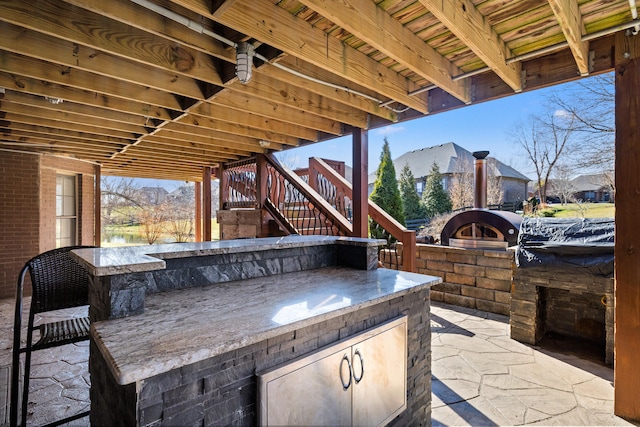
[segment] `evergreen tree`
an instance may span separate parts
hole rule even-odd
[[[380,158],[380,164],[376,172],[376,180],[374,185],[374,189],[369,198],[386,212],[402,224],[405,222],[404,211],[396,177],[395,170],[391,156],[388,140],[385,137],[382,152]],[[370,226],[371,236],[374,238],[389,238],[388,233],[385,233],[377,223],[372,222]]]
[[[408,220],[425,218],[425,213],[421,201],[416,189],[414,176],[407,162],[400,173],[400,191],[406,219]]]
[[[452,207],[452,204],[448,194],[444,189],[442,185],[442,176],[436,163],[434,162],[429,175],[426,181],[426,183],[422,198],[427,217],[432,217],[436,215],[451,211]]]

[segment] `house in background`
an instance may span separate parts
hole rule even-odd
[[[571,180],[572,185],[574,189],[574,196],[576,200],[579,200],[591,202],[614,202],[614,194],[610,179],[608,179],[606,174],[593,174],[589,175],[581,175]]]
[[[448,191],[451,185],[452,178],[456,173],[467,172],[473,174],[474,159],[471,152],[452,142],[410,151],[403,154],[393,161],[396,173],[396,177],[399,181],[402,169],[407,163],[415,178],[417,191],[421,195],[434,161],[437,165],[443,177],[443,188]],[[499,178],[503,192],[503,202],[517,202],[526,200],[528,183],[530,179],[522,173],[492,157],[487,158],[488,175]],[[369,195],[373,190],[376,176],[375,172],[368,175]]]

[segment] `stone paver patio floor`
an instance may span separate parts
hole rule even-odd
[[[602,364],[573,355],[553,352],[520,343],[510,339],[508,317],[433,302],[432,309],[432,425],[437,426],[469,425],[478,426],[515,425],[633,425],[613,414],[613,369]]]
[[[437,303],[432,305],[432,392],[432,425],[437,426],[471,425],[475,426],[522,425],[632,425],[613,415],[613,371],[610,367],[572,355],[554,353],[519,343],[509,339],[508,317]],[[59,348],[54,350],[34,353],[33,379],[31,387],[28,425],[41,425],[54,419],[86,410],[88,403],[89,378],[87,372],[88,346],[84,343]],[[0,367],[10,365],[13,316],[13,300],[2,300],[0,304]],[[88,419],[84,418],[70,424],[76,426],[88,426]],[[6,390],[0,390],[2,395],[6,396]]]

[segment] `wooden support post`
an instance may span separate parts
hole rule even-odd
[[[416,272],[416,260],[417,254],[416,239],[416,235],[415,231],[411,230],[404,230],[402,238],[403,247],[402,258],[402,270],[410,272]]]
[[[101,165],[96,164],[94,167],[94,184],[95,186],[94,193],[94,246],[101,246]]]
[[[195,182],[194,190],[195,196],[195,242],[202,242],[202,227],[203,223],[202,206],[202,182]]]
[[[352,199],[353,205],[353,236],[366,238],[368,235],[368,134],[366,130],[361,129],[359,130],[354,130],[352,144],[353,148],[353,195]]]
[[[267,184],[268,175],[267,166],[267,162],[265,156],[259,153],[256,157],[256,189],[257,191],[256,196],[257,208],[262,208],[264,205],[268,195],[267,194],[268,189]]]
[[[640,134],[640,46],[640,36],[625,36],[623,32],[616,34],[615,55],[615,183],[616,187],[615,232],[615,278],[614,409],[616,415],[631,420],[640,421],[640,395],[637,390],[640,383],[640,366],[638,362],[640,355],[640,231],[637,214],[640,203],[640,144],[638,138]]]
[[[203,234],[202,241],[212,241],[212,231],[211,220],[212,216],[211,207],[212,192],[211,191],[212,171],[212,167],[205,167],[203,171],[203,195],[202,199],[203,207],[202,211],[203,221]]]

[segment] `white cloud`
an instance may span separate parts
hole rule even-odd
[[[382,128],[377,129],[375,132],[376,135],[381,135],[385,136],[393,134],[400,133],[405,131],[405,128],[402,126],[393,125],[391,126],[386,126]]]
[[[565,110],[560,109],[562,110],[556,110],[554,113],[554,117],[565,118],[570,118],[572,114],[567,111]]]

